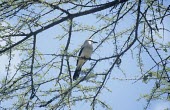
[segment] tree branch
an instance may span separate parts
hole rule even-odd
[[[0,50],[0,54],[1,54],[18,45],[25,41],[33,35],[37,34],[52,27],[65,21],[69,19],[71,19],[85,15],[101,11],[102,10],[106,9],[119,4],[120,3],[122,3],[127,1],[129,0],[121,0],[119,3],[119,0],[115,0],[115,1],[107,3],[106,4],[99,7],[88,10],[82,12],[71,14],[65,17],[61,18],[61,19],[56,21],[52,23],[47,25],[48,26],[45,26],[42,28],[28,34],[24,34],[27,36],[25,38],[12,45],[11,46],[6,48],[2,50]]]

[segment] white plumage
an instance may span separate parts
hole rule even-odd
[[[85,41],[81,48],[80,52],[79,53],[79,57],[80,57],[82,58],[78,58],[75,72],[73,76],[73,80],[76,80],[79,76],[81,69],[81,68],[87,60],[89,58],[91,58],[91,55],[93,51],[93,47],[92,44],[94,43],[98,43],[92,40],[93,39],[89,39]]]

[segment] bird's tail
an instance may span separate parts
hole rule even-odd
[[[79,76],[81,69],[82,68],[76,68],[75,72],[73,76],[73,80],[76,80]]]

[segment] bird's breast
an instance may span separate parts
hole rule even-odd
[[[85,48],[82,56],[88,58],[90,58],[93,50],[94,49],[90,47],[86,47],[88,48]]]

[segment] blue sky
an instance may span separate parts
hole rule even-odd
[[[143,110],[143,109],[146,105],[146,100],[142,99],[138,101],[137,101],[142,95],[150,93],[151,90],[155,83],[151,82],[150,82],[146,84],[141,81],[141,80],[133,84],[134,80],[130,81],[127,81],[113,80],[113,78],[120,78],[125,79],[132,78],[137,78],[141,75],[139,70],[140,69],[136,67],[137,63],[133,57],[132,56],[130,51],[128,51],[124,57],[122,59],[122,63],[119,68],[122,68],[126,74],[126,77],[116,66],[113,70],[110,78],[106,85],[112,92],[109,92],[105,90],[103,90],[99,96],[99,98],[100,98],[108,104],[115,110]],[[66,39],[59,41],[58,41],[53,38],[57,35],[61,34],[60,28],[56,26],[51,29],[38,35],[38,47],[42,52],[47,53],[55,53],[59,52],[61,44],[64,45],[66,44]],[[73,34],[75,33],[73,33],[70,44],[69,50],[70,52],[75,49],[80,47],[84,40],[88,38],[91,35],[87,32],[82,32],[80,33]],[[99,56],[102,57],[109,55],[110,51],[112,51],[112,50],[108,48],[109,42],[100,49],[102,50],[97,50],[97,52],[93,53],[92,58],[96,58],[96,60]],[[168,102],[158,101],[154,101],[151,105],[149,110],[157,110],[157,106],[159,109],[163,104],[163,108],[168,107],[169,107]],[[96,23],[94,18],[92,18],[92,16],[84,16],[77,19],[74,19],[84,24],[92,24]],[[74,109],[75,110],[79,110],[80,108],[83,110],[90,108],[84,103],[86,102],[79,102]],[[141,56],[148,62],[144,66],[147,68],[152,67],[150,66],[154,63],[150,60],[148,60],[148,55],[143,55],[145,56]],[[97,71],[99,71],[107,68],[107,63],[108,65],[109,61],[105,61],[105,63],[101,63],[100,67],[96,68]],[[70,62],[73,66],[77,65],[75,63],[76,59],[72,59],[73,60]],[[100,37],[96,36],[93,40],[100,41]],[[88,61],[84,66],[84,67],[88,67],[90,63],[90,61]],[[90,17],[90,20],[86,20],[89,18]],[[48,41],[47,43],[47,39],[48,37]],[[103,108],[99,108],[99,110],[101,109]],[[93,46],[96,47],[96,45]],[[104,52],[101,51],[106,51]]]
[[[137,101],[142,95],[150,93],[151,90],[154,85],[154,82],[149,82],[146,84],[141,81],[141,80],[133,84],[134,80],[121,81],[119,80],[113,80],[113,78],[120,78],[125,79],[132,78],[139,78],[139,76],[141,76],[139,68],[136,66],[137,64],[136,60],[135,55],[138,51],[134,51],[134,56],[132,56],[132,54],[130,50],[123,56],[122,60],[122,65],[121,63],[120,68],[126,73],[126,77],[116,66],[112,71],[111,76],[106,85],[112,92],[109,92],[105,90],[103,90],[99,96],[99,97],[113,108],[113,110],[143,110],[143,109],[146,105],[146,100],[142,99],[138,101]],[[50,29],[38,35],[38,42],[42,42],[38,44],[38,48],[43,52],[48,53],[55,53],[59,52],[60,49],[59,49],[61,45],[65,45],[66,43],[67,37],[60,41],[55,40],[54,38],[58,35],[62,34],[62,30],[57,26],[55,26]],[[75,49],[80,47],[82,44],[91,34],[92,33],[84,31],[82,32],[72,33],[72,36],[69,48],[69,50],[67,51],[71,52]],[[111,54],[110,52],[114,48],[109,48],[112,44],[108,40],[100,49],[93,53],[92,58],[96,58],[107,56]],[[94,24],[99,26],[104,22],[97,22],[96,18],[95,17],[91,15],[86,15],[88,16],[84,16],[74,19],[74,21],[81,23],[84,25],[94,25]],[[149,107],[149,110],[162,110],[167,107],[169,107],[170,109],[170,104],[169,102],[159,101],[153,101]],[[130,17],[128,18],[124,18],[124,22],[120,23],[119,27],[117,30],[117,32],[126,28],[124,24],[125,21],[127,25],[132,23],[135,18],[134,19]],[[148,59],[148,55],[143,54],[143,58],[145,63],[144,67],[146,68],[145,70],[149,69],[154,63],[152,61]],[[97,71],[101,71],[108,68],[109,61],[106,61],[102,63],[101,62],[100,66],[95,69]],[[88,108],[89,108],[86,104],[82,102],[83,103],[78,103],[74,108],[75,110],[79,110],[80,108],[84,110]],[[98,35],[93,38],[96,41],[100,41],[106,35],[102,36]],[[75,62],[77,60],[73,58],[70,63],[75,66]],[[84,66],[84,68],[89,66],[90,62],[89,60]],[[168,37],[165,37],[164,41],[170,40]],[[135,48],[136,45],[131,48]],[[48,41],[47,43],[47,39],[48,37]],[[94,45],[95,49],[96,45]],[[99,108],[99,110],[101,109],[103,108]],[[105,12],[104,10],[103,13]],[[128,21],[126,20],[129,19]]]
[[[154,82],[149,82],[146,84],[141,81],[141,80],[133,84],[134,80],[124,80],[122,81],[114,79],[115,78],[129,79],[138,78],[141,76],[139,68],[135,65],[137,65],[135,54],[136,56],[137,52],[138,51],[134,51],[133,56],[130,50],[122,57],[122,62],[120,66],[120,67],[126,74],[125,76],[118,67],[114,67],[114,68],[111,73],[110,79],[108,81],[106,85],[111,91],[112,92],[108,92],[104,88],[99,96],[100,100],[101,99],[111,106],[113,110],[143,110],[143,109],[146,105],[146,100],[142,99],[138,101],[136,100],[138,99],[143,95],[149,93],[154,85]],[[54,37],[56,37],[63,34],[63,30],[59,26],[55,26],[37,35],[37,48],[40,52],[48,54],[53,53],[59,54],[61,49],[60,50],[61,46],[65,46],[66,44],[67,37],[59,41]],[[83,31],[81,32],[76,32],[72,33],[72,35],[70,45],[68,51],[71,52],[76,49],[81,47],[81,46],[84,41],[85,40],[89,38],[92,33],[87,31]],[[112,41],[107,41],[102,47],[98,49],[93,53],[92,58],[96,59],[98,58],[107,56],[112,55],[114,47],[113,46]],[[91,15],[86,15],[88,16],[84,16],[77,18],[75,18],[74,21],[81,23],[84,25],[94,25],[98,27],[104,24],[104,22],[97,22],[96,18],[95,17]],[[159,101],[152,101],[151,106],[150,105],[149,110],[162,110],[167,107],[170,108],[170,104],[169,102]],[[133,20],[132,16],[127,16],[127,18],[124,18],[123,21],[116,30],[118,32],[125,29],[126,28],[132,23],[135,18],[135,16]],[[101,72],[108,68],[111,61],[107,60],[100,63],[99,64],[94,70],[96,72]],[[143,58],[145,63],[144,67],[147,68],[144,70],[146,70],[151,67],[154,63],[150,60],[148,59],[148,55],[144,55],[142,56]],[[80,102],[82,103],[77,103],[75,107],[74,108],[73,106],[74,110],[79,110],[80,108],[83,110],[88,110],[86,109],[90,107],[84,102]],[[100,42],[102,38],[103,38],[107,35],[104,34],[99,34],[95,36],[94,35],[93,40]],[[48,74],[54,77],[58,76],[58,70],[55,71],[53,70]],[[70,59],[70,64],[72,64],[75,68],[76,64],[76,60],[75,57]],[[87,61],[83,68],[88,68],[90,64],[93,61]],[[13,60],[13,62],[18,61],[20,61],[18,55],[16,55],[16,59]],[[164,41],[170,41],[169,37],[165,37]],[[50,60],[50,57],[45,57],[46,61]],[[52,87],[55,85],[49,84],[48,87]],[[125,40],[126,36],[123,36],[122,40]],[[94,48],[98,45],[97,44],[93,46],[95,47]],[[102,11],[103,14],[106,11]],[[125,23],[123,22],[126,22],[126,26],[124,25]],[[133,49],[136,45],[131,48]],[[98,108],[99,110],[103,108]],[[5,59],[3,62],[5,63]],[[168,36],[168,33],[167,35],[164,36]],[[165,24],[166,25],[169,23]],[[6,58],[1,58],[4,59]]]

